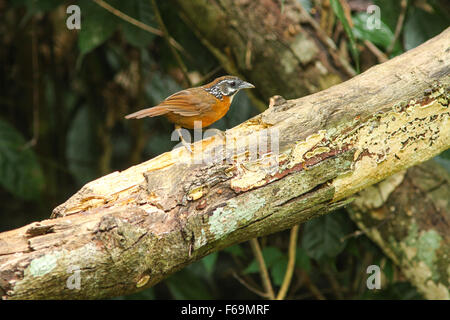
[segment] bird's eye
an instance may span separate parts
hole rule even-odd
[[[237,82],[233,81],[229,83],[231,84],[230,85],[233,87],[237,84],[235,83]]]

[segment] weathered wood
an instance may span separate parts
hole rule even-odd
[[[215,150],[215,161],[194,163],[192,155],[184,149],[178,149],[121,172],[116,172],[91,182],[54,211],[54,218],[0,234],[0,290],[4,299],[71,298],[97,298],[126,294],[153,285],[184,266],[212,252],[233,244],[288,228],[347,203],[351,195],[401,170],[427,160],[450,146],[450,111],[448,107],[450,78],[449,29],[423,45],[343,83],[316,94],[296,100],[273,99],[271,107],[265,112],[228,131],[226,149],[237,152],[227,162],[222,138],[210,138],[194,144],[194,155],[205,155]],[[246,151],[265,133],[270,137],[266,157],[250,160]],[[67,285],[78,274],[81,280],[79,289],[69,289]]]

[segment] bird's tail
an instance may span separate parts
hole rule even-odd
[[[153,117],[163,115],[167,113],[168,113],[168,111],[165,107],[159,106],[154,106],[156,107],[147,108],[125,116],[126,119],[140,119],[146,117]]]

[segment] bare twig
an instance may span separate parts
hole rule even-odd
[[[243,279],[238,276],[236,272],[233,271],[233,277],[234,277],[244,286],[249,290],[258,295],[264,298],[269,298],[268,294],[259,290],[255,288],[249,284]]]
[[[280,289],[276,298],[278,300],[283,300],[285,297],[292,279],[293,274],[295,267],[296,250],[298,234],[299,229],[299,225],[295,225],[291,230],[290,237],[289,250],[288,263],[286,272],[283,281],[282,285]]]
[[[97,4],[106,10],[120,18],[132,24],[141,29],[158,36],[164,37],[164,33],[160,30],[150,26],[137,20],[115,8],[109,4],[102,0],[92,0]],[[181,52],[185,52],[181,45],[172,38],[169,39],[171,45]]]
[[[252,57],[252,43],[249,39],[247,42],[246,48],[245,59],[245,65],[248,70],[250,70],[252,67],[251,61]]]
[[[401,0],[401,9],[397,22],[395,31],[394,36],[386,50],[386,55],[389,55],[392,51],[397,40],[401,32],[405,18],[408,1],[406,0]]]
[[[194,87],[199,86],[205,83],[205,81],[206,81],[214,75],[220,70],[223,68],[221,67],[223,66],[219,65],[205,75],[197,82],[193,85]]]
[[[309,14],[303,7],[302,5],[298,3],[298,6],[303,16],[308,23],[313,27],[316,32],[317,37],[329,48],[329,52],[332,57],[337,64],[341,65],[346,74],[351,77],[355,76],[356,72],[346,60],[341,58],[338,53],[338,50],[336,45],[333,41],[313,18]]]
[[[364,40],[364,44],[376,57],[379,63],[381,63],[385,62],[389,60],[389,58],[371,42],[367,40]]]
[[[266,266],[265,263],[259,243],[257,238],[254,238],[250,240],[250,244],[254,255],[258,263],[263,284],[264,287],[267,295],[267,298],[273,300],[275,297],[268,271]]]
[[[177,51],[175,49],[170,40],[171,39],[169,35],[168,31],[164,23],[157,4],[155,0],[151,0],[154,11],[155,16],[161,29],[162,29],[163,35],[164,39],[165,38],[169,45],[169,47],[181,70],[184,76],[187,85],[191,88],[192,84],[188,74],[187,68],[184,63]]]
[[[343,291],[338,281],[335,276],[335,274],[328,268],[330,267],[325,267],[324,272],[325,275],[329,281],[333,292],[337,299],[341,299],[342,300],[344,298],[342,292]]]
[[[306,286],[313,296],[318,300],[326,300],[325,296],[322,293],[317,286],[313,283],[308,274],[308,273],[303,270],[299,270],[299,272],[302,277],[304,281]]]

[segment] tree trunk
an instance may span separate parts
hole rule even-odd
[[[97,298],[121,295],[134,292],[155,284],[174,272],[210,253],[239,242],[285,229],[346,204],[349,196],[395,173],[433,157],[450,146],[449,67],[442,62],[450,60],[448,45],[450,28],[417,48],[374,68],[344,83],[304,98],[287,101],[280,97],[273,99],[269,110],[226,132],[227,144],[220,137],[206,139],[193,144],[194,155],[180,148],[119,173],[115,172],[89,183],[53,212],[54,219],[46,220],[0,234],[0,288],[4,299],[73,298]],[[256,159],[249,159],[254,147],[258,143],[260,156]],[[196,161],[209,154],[215,156],[203,161]]]

